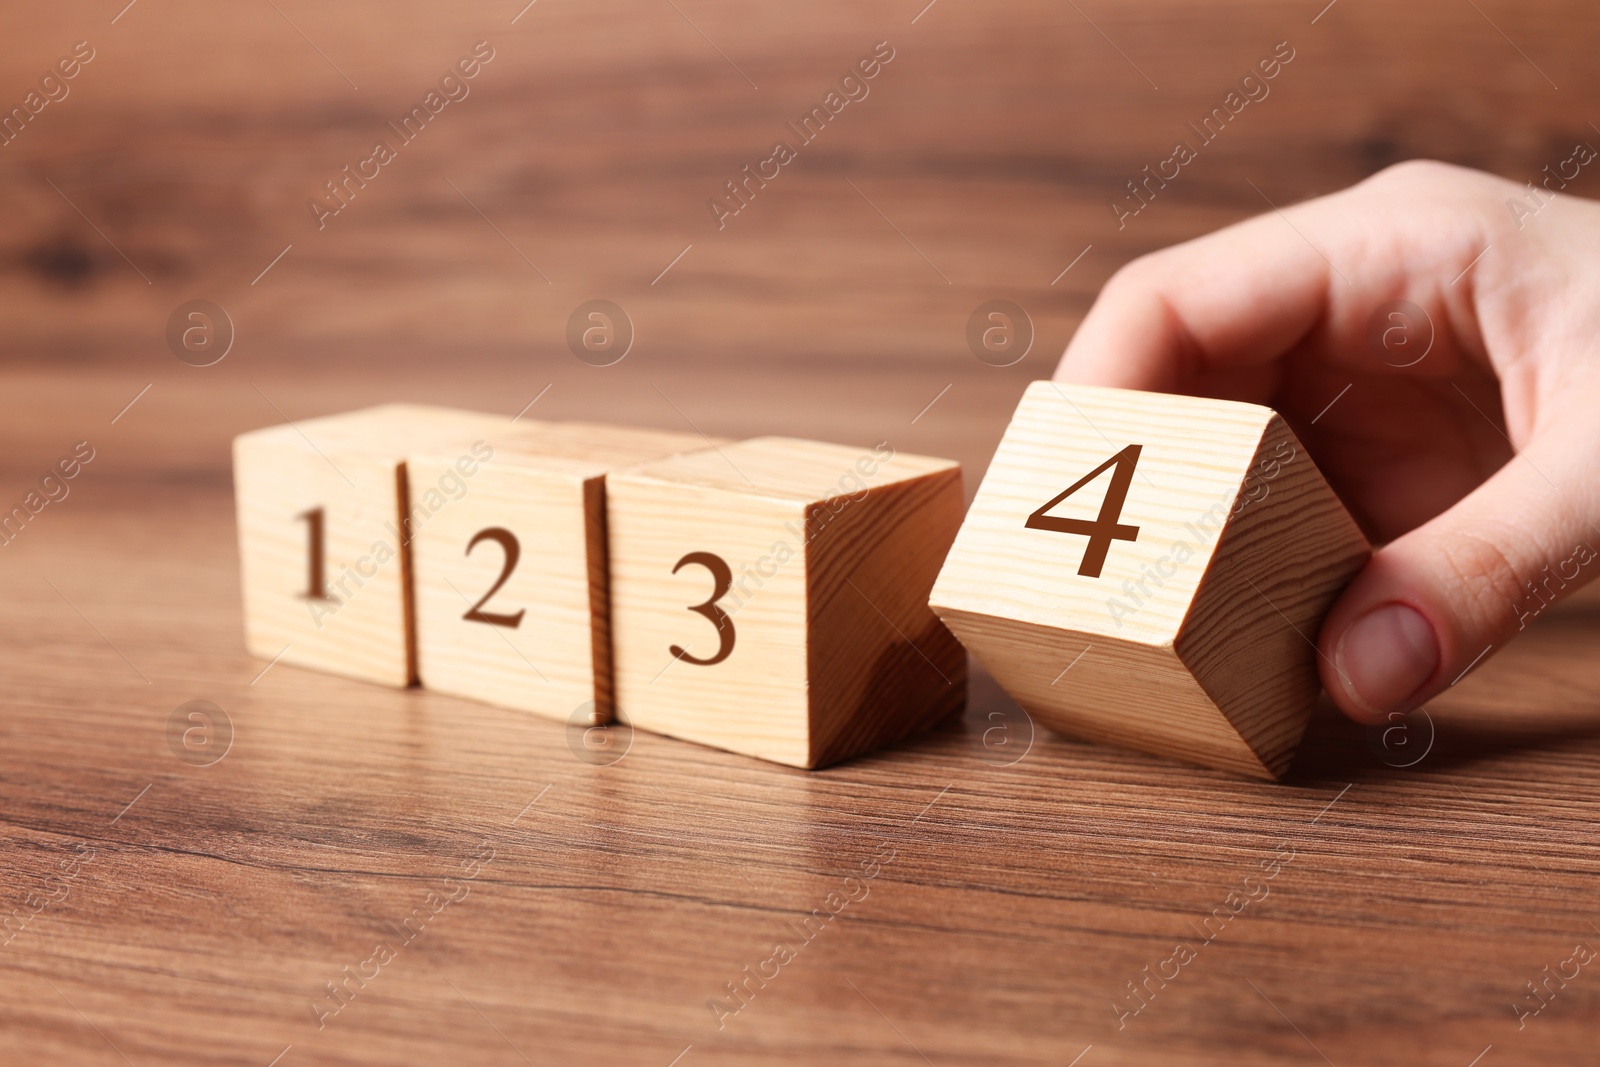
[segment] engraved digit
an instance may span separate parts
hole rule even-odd
[[[1133,444],[1126,447],[1029,515],[1025,528],[1086,535],[1089,539],[1077,574],[1099,578],[1112,540],[1136,541],[1140,527],[1119,523],[1119,519],[1141,451],[1142,445]],[[1097,517],[1093,520],[1050,516],[1045,513],[1114,465],[1111,481]]]
[[[466,620],[514,629],[518,628],[526,612],[525,608],[513,614],[482,611],[484,606],[506,582],[514,571],[520,557],[520,546],[518,540],[509,530],[498,527],[482,529],[468,543],[464,554],[469,556],[476,545],[485,540],[491,540],[500,545],[504,554],[504,562],[498,578],[485,594],[462,617]]]
[[[324,509],[319,507],[300,514],[296,518],[306,520],[308,531],[308,573],[306,591],[299,595],[304,599],[322,601],[333,600],[326,588],[325,565],[325,534]]]
[[[698,665],[713,666],[727,659],[734,647],[735,633],[732,618],[716,603],[731,590],[733,579],[731,568],[721,557],[709,552],[692,552],[683,556],[672,570],[675,575],[684,565],[695,564],[705,567],[712,574],[714,586],[711,596],[705,601],[687,609],[704,617],[715,625],[720,635],[720,646],[712,657],[705,659],[694,657],[684,648],[675,644],[669,647],[671,654],[678,659]]]

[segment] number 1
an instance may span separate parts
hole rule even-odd
[[[305,599],[323,601],[332,600],[326,589],[325,564],[325,531],[324,508],[318,507],[305,512],[296,517],[307,521],[308,533],[308,574],[306,591],[300,595]]]

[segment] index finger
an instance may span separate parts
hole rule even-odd
[[[1263,367],[1294,347],[1315,328],[1326,312],[1332,270],[1328,261],[1283,215],[1273,212],[1137,259],[1116,273],[1102,291],[1070,343],[1053,377],[1061,381],[1155,391],[1180,392],[1202,375]]]

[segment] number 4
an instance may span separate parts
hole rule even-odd
[[[1142,450],[1142,445],[1132,444],[1110,458],[1029,515],[1025,528],[1086,535],[1089,539],[1077,573],[1082,576],[1100,577],[1112,540],[1137,541],[1139,527],[1118,522],[1130,487],[1133,474]],[[1051,516],[1045,513],[1113,466],[1111,482],[1095,520]]]

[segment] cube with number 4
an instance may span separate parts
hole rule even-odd
[[[1019,704],[1045,724],[1065,732],[1259,777],[1278,777],[1286,770],[1320,691],[1314,642],[1322,614],[1369,556],[1368,543],[1285,422],[1268,408],[1233,402],[1040,382],[1028,386],[931,594],[931,606]]]
[[[674,457],[611,474],[607,490],[618,718],[639,727],[800,767],[824,766],[919,731],[964,705],[965,652],[927,606],[928,591],[960,522],[963,501],[958,463],[900,453],[887,444],[866,450],[772,436]]]

